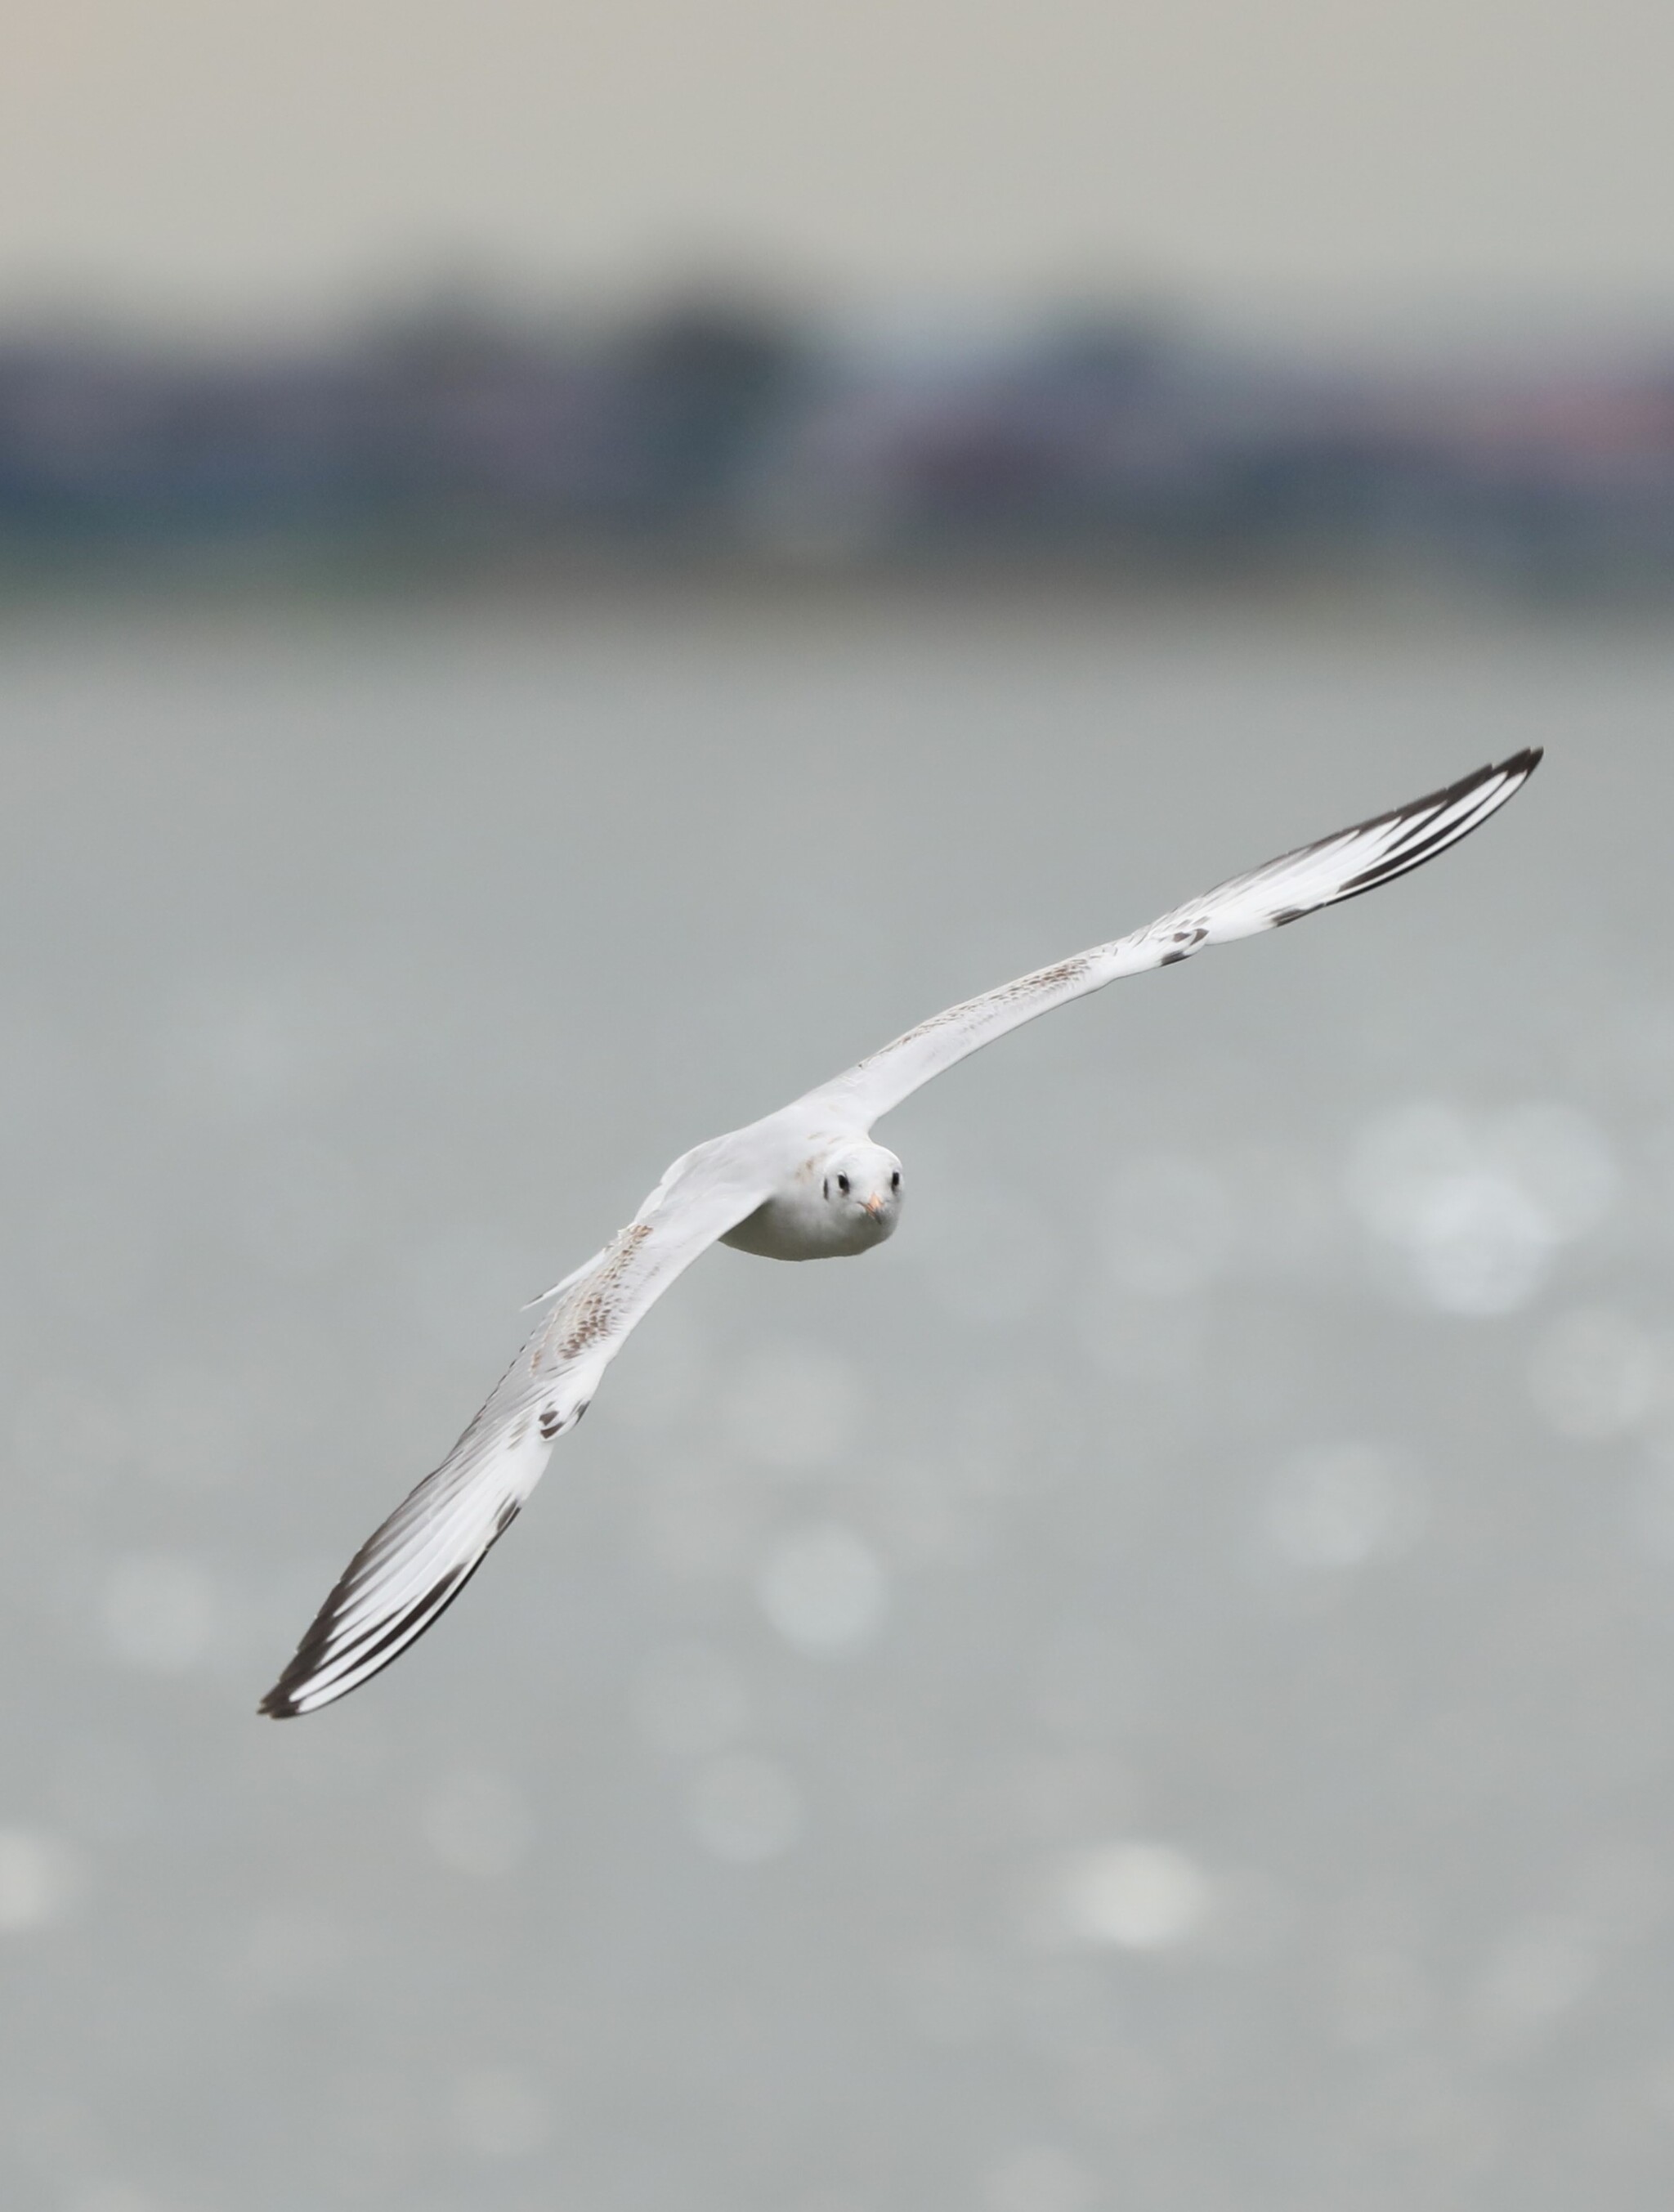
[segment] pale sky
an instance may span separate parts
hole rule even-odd
[[[12,0],[0,70],[0,313],[47,301],[237,324],[335,314],[444,271],[482,268],[529,289],[633,286],[694,264],[786,277],[810,294],[893,301],[931,294],[1010,304],[1049,292],[1138,285],[1213,305],[1281,292],[1325,309],[1391,297],[1647,313],[1674,304],[1674,0]]]

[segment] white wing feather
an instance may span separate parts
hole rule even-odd
[[[1293,851],[1170,912],[1141,929],[949,1008],[907,1032],[809,1096],[809,1100],[856,1129],[864,1129],[930,1079],[1000,1036],[1057,1006],[1089,994],[1119,978],[1183,960],[1204,946],[1259,933],[1377,887],[1433,858],[1477,827],[1518,791],[1540,762],[1540,750],[1531,749],[1424,798]]]
[[[419,1485],[357,1552],[261,1709],[276,1718],[316,1711],[370,1679],[428,1628],[460,1591],[541,1479],[555,1439],[579,1420],[611,1358],[646,1311],[692,1261],[766,1198],[773,1182],[768,1153],[743,1131],[700,1147],[675,1164],[628,1226],[587,1265],[560,1285],[561,1294],[442,1465]]]

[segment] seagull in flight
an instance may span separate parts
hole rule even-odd
[[[1521,789],[1542,757],[1528,749],[1416,801],[1292,851],[1183,905],[1134,933],[1048,966],[936,1014],[856,1065],[762,1119],[699,1145],[672,1163],[629,1224],[535,1304],[547,1310],[500,1382],[444,1461],[387,1517],[350,1560],[261,1710],[276,1718],[306,1714],[343,1697],[390,1664],[441,1616],[511,1523],[543,1474],[554,1445],[585,1413],[610,1364],[652,1304],[716,1241],[772,1260],[802,1261],[860,1255],[888,1239],[898,1226],[903,1196],[901,1162],[870,1137],[872,1124],[936,1075],[1033,1018],[1125,976],[1182,962],[1205,946],[1261,933],[1374,889],[1425,863],[1476,829]]]

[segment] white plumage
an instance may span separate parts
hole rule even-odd
[[[1137,931],[948,1009],[771,1115],[695,1147],[673,1164],[628,1226],[548,1294],[548,1310],[492,1395],[445,1460],[373,1534],[332,1590],[262,1710],[280,1717],[313,1711],[361,1685],[414,1642],[458,1595],[543,1474],[554,1442],[585,1413],[608,1365],[646,1310],[706,1249],[719,1240],[774,1259],[810,1259],[860,1253],[894,1232],[901,1200],[901,1162],[869,1137],[873,1122],[939,1073],[1020,1024],[1121,977],[1180,961],[1204,946],[1261,933],[1386,883],[1456,843],[1512,797],[1538,766],[1540,752],[1529,750],[1407,805],[1300,848],[1216,888]]]

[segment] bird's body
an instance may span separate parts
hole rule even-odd
[[[764,1202],[719,1239],[721,1243],[758,1256],[789,1261],[858,1255],[889,1238],[898,1224],[902,1189],[901,1162],[883,1147],[841,1140],[806,1152],[789,1173],[779,1179]]]
[[[781,1261],[859,1255],[890,1237],[900,1220],[903,1177],[897,1157],[870,1140],[871,1124],[934,1076],[1012,1027],[1125,975],[1178,963],[1206,945],[1261,933],[1373,888],[1423,863],[1470,832],[1522,787],[1541,756],[1529,751],[1398,810],[1280,857],[1135,932],[946,1010],[775,1113],[695,1147],[671,1165],[629,1224],[545,1296],[543,1318],[496,1389],[440,1468],[416,1487],[351,1560],[262,1710],[281,1717],[318,1709],[371,1678],[429,1626],[464,1585],[541,1477],[556,1438],[580,1419],[612,1358],[651,1304],[713,1243]]]

